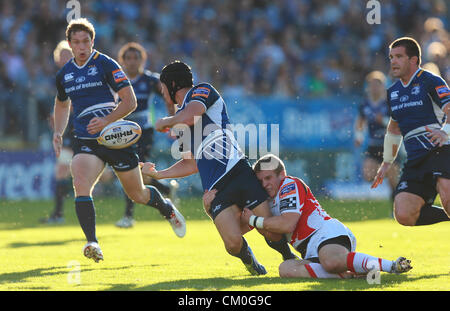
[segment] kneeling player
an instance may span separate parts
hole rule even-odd
[[[394,261],[384,259],[361,253],[355,252],[356,246],[356,240],[350,229],[336,219],[330,217],[322,208],[307,185],[299,178],[288,176],[283,162],[277,157],[273,155],[266,155],[258,160],[254,166],[255,173],[272,200],[272,217],[257,217],[248,209],[243,209],[242,220],[251,226],[271,232],[284,234],[292,246],[301,253],[303,260],[286,260],[279,267],[280,277],[344,278],[357,274],[366,274],[371,270],[377,270],[392,273],[402,273],[411,270],[410,260],[400,257]],[[209,204],[211,196],[205,196],[205,205]]]

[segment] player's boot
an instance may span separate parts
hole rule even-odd
[[[253,253],[250,247],[248,247],[248,250],[251,255],[252,260],[251,264],[244,264],[248,271],[253,275],[263,275],[267,274],[267,272],[264,266],[259,263]]]
[[[103,254],[97,242],[89,242],[84,246],[83,250],[84,256],[90,259],[92,259],[97,263],[101,260],[103,260]]]
[[[181,213],[179,212],[170,199],[166,198],[166,202],[172,207],[172,213],[168,219],[169,222],[172,227],[173,230],[177,236],[181,238],[185,236],[186,230],[186,223],[185,219]]]
[[[391,272],[397,274],[403,273],[407,272],[412,269],[411,263],[412,262],[404,257],[399,257],[395,262],[394,260],[391,270]]]
[[[128,217],[126,216],[124,217],[118,221],[117,221],[115,225],[120,228],[130,228],[134,226],[135,222],[135,221],[132,217]]]

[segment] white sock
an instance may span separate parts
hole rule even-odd
[[[305,267],[312,278],[342,278],[344,277],[340,275],[342,274],[335,274],[327,272],[322,266],[321,264],[317,263],[310,263],[305,265]]]
[[[381,271],[387,272],[391,272],[393,261],[371,256],[366,254],[360,253],[352,252],[347,255],[347,267],[350,271],[358,273],[367,273],[370,271],[375,269]]]

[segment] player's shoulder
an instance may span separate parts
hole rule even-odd
[[[281,183],[280,189],[279,190],[279,194],[280,198],[296,194],[300,191],[308,192],[307,191],[307,186],[304,181],[299,178],[290,176],[286,176]]]
[[[161,74],[154,72],[153,72],[147,69],[145,69],[143,73],[143,77],[144,76],[150,79],[158,79],[159,81],[160,75]]]
[[[108,55],[100,52],[96,50],[93,51],[92,61],[96,63],[99,63],[105,65],[112,65],[115,67],[120,67],[117,61]]]
[[[157,83],[159,82],[160,74],[146,69],[142,74],[141,79],[142,79],[150,83]]]
[[[427,70],[422,69],[417,75],[418,79],[422,79],[424,81],[430,81],[432,85],[440,85],[445,84],[445,80],[440,76]]]
[[[189,92],[188,96],[192,99],[207,99],[220,97],[220,95],[218,92],[210,83],[203,82],[198,84],[197,83],[194,87],[193,86]]]
[[[398,89],[401,85],[401,83],[400,79],[399,79],[395,80],[395,81],[391,83],[391,85],[387,87],[387,90],[388,94],[393,91],[398,90]]]
[[[70,77],[66,76],[68,73],[70,76],[70,72],[74,69],[74,65],[72,61],[73,60],[70,60],[59,69],[56,74],[56,78],[60,80],[65,77],[64,81],[65,80],[69,80]],[[73,71],[72,74],[73,76]]]

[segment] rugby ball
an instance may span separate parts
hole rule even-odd
[[[137,142],[140,138],[142,134],[142,130],[138,124],[132,121],[126,120],[119,120],[109,124],[101,131],[97,140],[98,143],[108,148],[113,149],[120,149],[128,147]]]

